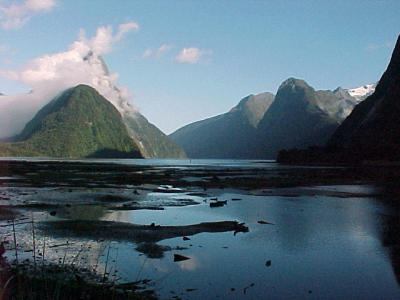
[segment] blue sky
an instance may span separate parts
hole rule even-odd
[[[66,51],[71,44],[78,39],[79,31],[84,29],[88,38],[93,37],[98,27],[111,25],[116,33],[119,24],[134,22],[140,27],[128,33],[112,45],[112,50],[103,55],[111,73],[119,73],[118,83],[128,89],[133,96],[131,102],[153,123],[165,132],[169,133],[185,124],[228,111],[244,96],[269,91],[275,93],[281,82],[290,77],[297,77],[305,80],[316,89],[350,88],[377,81],[386,67],[400,30],[400,0],[299,1],[295,0],[265,1],[260,0],[230,1],[187,0],[175,1],[162,0],[158,1],[60,0],[26,0],[16,1],[0,0],[0,8],[8,8],[13,4],[24,8],[14,15],[9,11],[0,10],[0,71],[22,69],[35,57]],[[3,75],[0,79],[0,91],[7,94],[28,91],[32,88],[25,83]]]

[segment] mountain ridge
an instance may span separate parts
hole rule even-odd
[[[255,151],[256,133],[258,124],[265,112],[273,101],[274,95],[270,93],[263,93],[256,95],[250,95],[241,99],[238,104],[226,113],[195,122],[182,127],[169,136],[184,149],[189,157],[194,158],[250,158]]]
[[[388,65],[377,85],[374,93],[356,106],[352,112],[337,129],[329,139],[325,147],[313,147],[313,149],[281,151],[278,156],[278,162],[287,163],[326,163],[330,164],[345,163],[359,163],[365,161],[396,161],[400,160],[400,154],[398,150],[400,147],[400,35],[399,35],[394,49]]]
[[[0,155],[55,157],[79,158],[84,157],[108,157],[141,158],[142,156],[137,146],[129,136],[120,114],[116,108],[93,88],[86,85],[79,85],[63,92],[38,111],[34,118],[26,124],[22,132],[14,138],[12,143],[0,143]]]
[[[279,150],[284,148],[299,147],[306,147],[316,142],[324,143],[327,135],[332,132],[339,125],[339,121],[332,117],[326,112],[320,108],[320,103],[325,100],[321,98],[320,94],[316,91],[303,80],[294,78],[289,78],[282,83],[279,88],[274,101],[271,105],[261,121],[258,128],[260,145],[260,156],[267,158],[275,158]]]
[[[315,90],[303,80],[294,78],[289,78],[281,84],[275,97],[266,105],[261,101],[261,110],[257,106],[257,97],[259,98],[272,93],[263,93],[256,95],[250,95],[240,100],[238,104],[226,113],[191,123],[180,128],[169,136],[184,148],[190,158],[275,158],[280,149],[295,147],[307,147],[315,144],[322,145],[327,142],[328,138],[339,125],[351,112],[358,100],[350,95],[348,91],[339,87],[332,91],[328,90]],[[239,137],[245,140],[240,142],[236,141]],[[235,118],[235,113],[242,116]],[[285,107],[279,110],[277,106]],[[282,94],[286,87],[286,94]],[[292,112],[290,116],[286,114]]]
[[[400,36],[399,36],[387,68],[377,85],[374,93],[356,107],[352,113],[343,123],[329,140],[328,145],[332,146],[349,147],[363,147],[376,148],[385,145],[390,147],[396,143],[400,143],[400,129],[395,126],[400,120],[400,86]]]

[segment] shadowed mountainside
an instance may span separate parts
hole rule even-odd
[[[289,78],[280,85],[274,102],[267,111],[264,116],[259,125],[258,130],[260,146],[258,148],[260,152],[259,156],[266,158],[275,158],[279,150],[283,148],[300,147],[305,147],[316,144],[322,145],[338,126],[340,122],[337,118],[335,113],[329,113],[320,107],[325,107],[325,103],[337,99],[332,93],[327,98],[326,93],[317,92],[304,81],[299,79]]]
[[[132,139],[136,141],[142,155],[146,158],[186,158],[186,155],[182,148],[176,144],[173,140],[162,132],[154,125],[147,120],[143,115],[138,112],[130,112],[129,114],[125,114],[123,117],[124,122]]]
[[[275,159],[279,150],[295,147],[307,147],[313,145],[324,145],[329,137],[362,98],[357,99],[351,96],[347,90],[339,88],[333,91],[326,90],[316,91],[303,80],[289,78],[280,85],[276,97],[269,93],[264,93],[257,95],[251,95],[241,100],[239,104],[227,113],[189,124],[175,131],[170,137],[183,148],[190,158],[238,158],[251,159],[262,158]]]
[[[329,163],[342,162],[357,162],[365,160],[400,160],[400,154],[398,150],[400,146],[400,36],[399,36],[389,64],[386,70],[382,76],[373,94],[356,106],[352,112],[335,132],[329,140],[326,147],[322,148],[315,148],[308,150],[302,150],[282,151],[277,159],[281,162],[299,163],[318,162],[325,162]]]
[[[274,95],[270,93],[264,93],[256,95],[251,95],[243,98],[237,106],[233,108],[227,113],[210,118],[187,125],[179,129],[169,136],[184,149],[189,157],[194,158],[252,158],[256,152],[257,132],[257,127],[265,112],[274,100]]]

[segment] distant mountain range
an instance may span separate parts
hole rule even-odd
[[[242,99],[239,104],[226,113],[187,125],[174,132],[170,137],[183,148],[189,157],[194,158],[249,158],[253,157],[256,150],[257,136],[257,127],[265,112],[274,100],[274,95],[270,93],[263,93],[261,94],[248,96]]]
[[[239,104],[227,113],[189,124],[179,129],[169,136],[183,148],[189,157],[194,158],[275,158],[279,150],[286,148],[301,147],[307,147],[313,145],[324,145],[330,136],[339,125],[351,112],[354,107],[369,93],[373,90],[374,85],[368,85],[368,89],[361,88],[351,89],[359,98],[352,97],[347,89],[338,88],[333,91],[316,91],[303,80],[291,78],[281,84],[275,97],[270,93],[264,93],[257,95],[251,95],[242,99]]]
[[[357,162],[365,160],[400,160],[400,155],[399,151],[400,147],[400,36],[399,36],[389,64],[386,70],[379,81],[374,92],[362,102],[356,106],[352,112],[337,129],[329,139],[325,147],[317,147],[306,150],[300,150],[282,151],[277,159],[281,162],[301,163],[320,162],[334,163],[343,162]]]

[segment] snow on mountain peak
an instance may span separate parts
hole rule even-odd
[[[376,83],[373,84],[369,84],[358,87],[357,88],[349,89],[347,91],[352,97],[356,98],[359,103],[374,92],[376,87]]]

